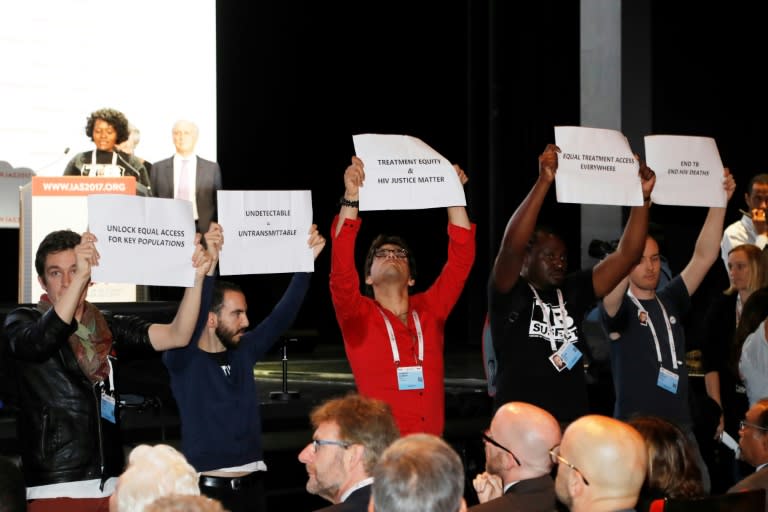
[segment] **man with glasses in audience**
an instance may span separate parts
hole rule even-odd
[[[312,440],[300,453],[298,459],[305,464],[308,475],[307,492],[323,497],[334,504],[318,510],[324,512],[366,512],[370,500],[373,468],[386,448],[400,436],[389,406],[383,401],[363,397],[353,392],[344,397],[329,400],[312,410],[310,417],[314,430]]]
[[[482,435],[485,446],[486,472],[477,475],[473,482],[480,504],[470,508],[470,512],[487,512],[513,510],[525,510],[529,512],[550,512],[556,508],[556,498],[551,474],[552,462],[549,451],[560,443],[561,432],[558,421],[548,412],[536,406],[522,402],[509,402],[497,410],[489,427]]]
[[[571,423],[564,432],[561,444],[550,451],[553,462],[558,465],[555,487],[557,498],[572,512],[616,512],[633,510],[646,475],[647,453],[644,441],[639,432],[625,422],[601,415],[586,415]]]
[[[344,174],[345,192],[340,202],[340,210],[332,225],[332,257],[330,279],[331,297],[357,387],[361,394],[383,400],[391,406],[401,433],[426,432],[441,436],[444,426],[444,329],[446,320],[462,291],[475,258],[475,226],[471,223],[464,206],[448,207],[448,259],[436,281],[424,292],[410,295],[409,290],[416,282],[415,259],[405,242],[400,237],[380,235],[371,243],[365,263],[364,275],[369,297],[360,292],[359,278],[355,265],[355,243],[362,221],[358,218],[359,190],[365,180],[364,165],[361,159],[353,157]],[[465,184],[468,179],[461,168],[454,164],[460,183]]]
[[[739,437],[739,455],[741,459],[756,468],[755,472],[738,482],[728,490],[729,493],[762,488],[768,490],[768,398],[764,398],[757,401],[748,411],[744,420],[740,422]],[[768,511],[768,502],[765,509]]]

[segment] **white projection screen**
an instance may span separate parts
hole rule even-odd
[[[39,176],[60,176],[69,160],[76,153],[92,149],[94,144],[85,135],[86,118],[92,111],[106,107],[118,109],[141,131],[141,140],[135,153],[150,163],[174,155],[170,129],[177,119],[188,119],[197,123],[201,131],[196,153],[205,158],[216,160],[216,0],[26,0],[0,2],[0,162],[7,162],[12,169],[30,169]]]

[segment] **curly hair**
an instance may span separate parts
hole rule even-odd
[[[95,122],[100,119],[106,122],[116,130],[117,134],[116,144],[120,144],[128,139],[130,134],[129,123],[125,115],[121,112],[117,110],[108,108],[102,108],[91,113],[87,119],[85,130],[86,134],[92,141]]]
[[[627,421],[644,437],[648,456],[648,469],[644,486],[649,490],[660,491],[664,496],[672,498],[691,498],[704,495],[701,471],[698,467],[691,443],[684,432],[674,424],[662,418],[653,416],[637,416]]]

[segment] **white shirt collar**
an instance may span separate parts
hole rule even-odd
[[[375,478],[372,477],[368,477],[358,482],[347,490],[341,497],[340,503],[345,501],[353,492],[361,488],[372,484]]]

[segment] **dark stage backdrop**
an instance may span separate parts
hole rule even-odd
[[[544,0],[526,5],[500,0],[358,2],[346,5],[308,1],[217,2],[218,104],[218,156],[227,189],[312,189],[315,220],[326,236],[343,188],[342,175],[353,151],[352,134],[368,132],[409,134],[422,139],[468,172],[467,198],[471,217],[477,224],[478,256],[465,292],[449,322],[446,335],[448,345],[478,344],[486,302],[485,284],[505,223],[537,177],[537,155],[553,137],[553,125],[580,124],[580,90],[579,1]],[[728,211],[728,222],[736,221],[749,176],[766,168],[764,150],[766,107],[765,87],[755,73],[764,60],[761,19],[733,5],[650,1],[650,21],[624,19],[623,46],[650,55],[651,132],[715,136],[725,164],[733,170],[740,188]],[[371,238],[383,231],[402,235],[413,245],[419,264],[418,290],[432,281],[445,260],[446,216],[443,210],[365,213],[359,244],[360,259]],[[652,219],[664,227],[666,253],[679,273],[689,258],[705,212],[703,208],[652,207]],[[323,342],[341,343],[328,292],[329,248],[318,259],[312,287],[295,327],[317,330]],[[257,322],[274,304],[288,282],[288,276],[241,276],[236,279],[247,291],[252,322]],[[578,267],[581,239],[578,205],[556,205],[552,191],[542,213],[542,220],[559,226],[567,235],[573,268]],[[8,276],[0,289],[2,302],[16,302],[17,230],[1,230],[0,237]],[[710,293],[717,293],[726,278],[724,268],[717,265],[697,298],[704,303]],[[624,81],[624,103],[633,102],[633,82]],[[633,69],[633,61],[623,61],[624,70]],[[650,31],[650,37],[640,37],[640,31]]]

